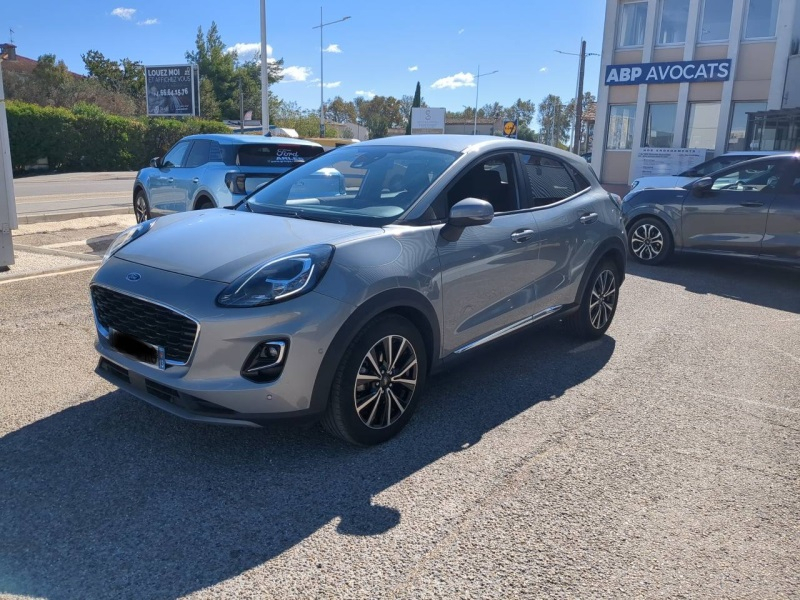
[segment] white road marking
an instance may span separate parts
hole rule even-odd
[[[74,273],[91,270],[96,270],[100,265],[96,265],[48,273],[36,274],[15,278],[0,280],[0,285],[33,279],[57,276],[60,275]]]

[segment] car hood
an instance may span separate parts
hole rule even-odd
[[[122,247],[114,256],[127,261],[184,275],[226,283],[230,283],[247,270],[276,256],[318,244],[341,244],[348,241],[379,235],[383,229],[346,225],[222,209],[209,209],[160,217],[146,234]]]
[[[637,178],[638,184],[631,189],[636,190],[654,188],[668,188],[681,187],[688,183],[697,179],[696,177],[684,177],[673,175],[671,176],[653,176]]]

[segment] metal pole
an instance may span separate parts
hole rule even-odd
[[[321,5],[320,10],[320,65],[320,137],[325,137],[324,108],[324,101],[323,96],[324,92],[323,61],[323,16],[323,10]]]
[[[586,41],[581,39],[581,45],[579,63],[578,89],[576,101],[575,129],[574,151],[575,154],[580,154],[581,144],[582,122],[583,81],[584,77],[586,50]]]
[[[261,8],[260,13],[261,23],[261,84],[262,92],[261,96],[262,122],[262,134],[267,134],[269,131],[269,106],[268,97],[269,93],[268,70],[267,41],[266,40],[267,36],[266,23],[266,0],[261,0]]]
[[[244,132],[244,100],[242,83],[242,79],[240,76],[239,81],[240,108],[240,133],[243,134]]]
[[[6,271],[10,265],[14,265],[13,241],[11,231],[17,228],[17,218],[8,132],[2,76],[2,57],[0,57],[0,271]]]
[[[476,80],[476,96],[475,105],[474,120],[474,124],[473,135],[477,135],[477,118],[478,96],[479,90],[480,68],[478,64]]]

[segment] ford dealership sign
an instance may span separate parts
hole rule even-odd
[[[729,79],[731,74],[731,59],[716,59],[712,60],[648,63],[610,65],[606,67],[605,81],[606,85],[625,85],[658,84],[690,82],[710,82],[725,81]]]

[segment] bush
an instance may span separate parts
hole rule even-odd
[[[171,146],[184,136],[196,133],[228,133],[229,129],[221,123],[193,118],[175,119],[152,117],[137,119],[109,115],[94,104],[80,103],[72,110],[44,107],[17,101],[8,101],[7,106],[11,158],[14,171],[20,172],[45,157],[51,170],[78,171],[136,170],[147,165],[151,157],[164,155]]]

